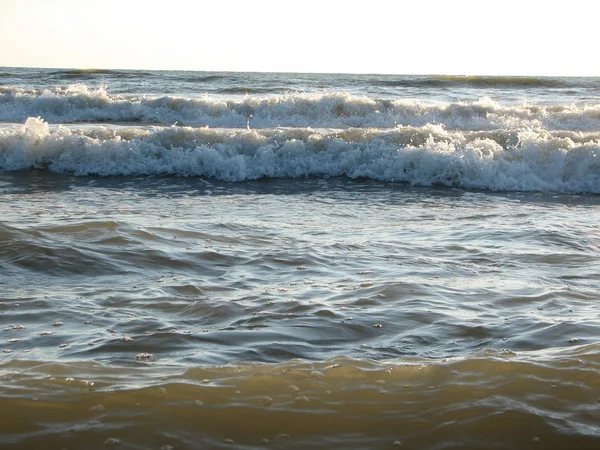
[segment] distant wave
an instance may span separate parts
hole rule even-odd
[[[543,105],[539,104],[502,105],[488,98],[465,102],[435,102],[355,96],[345,93],[311,94],[285,94],[266,97],[253,95],[240,99],[225,100],[211,97],[191,98],[165,96],[157,97],[111,95],[104,88],[90,89],[81,83],[67,87],[42,90],[29,90],[17,88],[0,88],[0,122],[23,122],[29,117],[40,117],[51,123],[103,122],[112,123],[174,124],[194,126],[267,128],[278,127],[303,127],[324,128],[373,127],[382,128],[400,125],[422,126],[429,123],[443,124],[446,128],[467,130],[506,129],[557,129],[587,131],[598,130],[600,121],[600,104]]]
[[[117,78],[135,78],[153,76],[152,72],[132,71],[125,71],[105,69],[69,69],[65,70],[61,70],[47,73],[50,76],[61,77],[68,81],[69,79],[76,78],[91,77],[99,75],[105,75]]]
[[[266,94],[279,93],[285,90],[284,88],[273,87],[273,88],[248,87],[241,86],[237,87],[222,88],[215,91],[219,94]]]
[[[185,75],[169,74],[169,77],[174,79],[180,82],[197,83],[206,83],[223,80],[224,79],[230,78],[230,75],[205,75],[195,72],[190,73],[186,73]]]
[[[406,88],[417,87],[436,87],[443,86],[447,84],[447,82],[433,78],[428,77],[418,78],[409,78],[404,77],[396,79],[377,79],[369,80],[369,85],[388,87],[402,87]]]
[[[109,74],[114,72],[109,69],[67,69],[65,70],[59,70],[54,72],[50,72],[50,75],[66,75],[73,74],[71,75],[92,74]]]
[[[370,84],[379,86],[392,87],[417,87],[421,88],[432,87],[458,87],[465,86],[469,87],[502,88],[517,88],[521,87],[536,88],[563,88],[571,86],[572,82],[565,78],[504,76],[459,76],[433,75],[435,76],[409,77],[405,77],[378,79],[371,80]]]
[[[50,127],[39,118],[30,118],[23,126],[0,127],[0,170],[9,171],[41,169],[81,176],[156,175],[199,176],[234,182],[267,178],[332,177],[364,178],[426,186],[438,185],[503,191],[510,190],[590,193],[600,193],[600,132],[588,134],[569,132],[556,133],[525,131],[507,133],[503,131],[451,132],[438,125],[427,125],[423,127],[399,127],[391,130],[359,129],[337,130],[281,129],[260,130],[177,127]]]
[[[532,77],[510,76],[449,76],[441,75],[431,77],[431,80],[448,84],[488,87],[496,86],[500,87],[504,86],[527,87],[556,88],[569,86],[569,84],[565,79],[561,79],[548,77]]]

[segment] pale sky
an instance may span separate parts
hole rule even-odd
[[[0,0],[0,66],[75,68],[198,70],[424,74],[600,76],[600,61],[597,48],[599,28],[593,1],[483,0],[418,0],[402,1],[366,0],[362,1],[342,0],[195,0]]]

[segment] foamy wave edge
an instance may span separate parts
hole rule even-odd
[[[471,189],[537,191],[576,193],[600,193],[600,137],[598,133],[550,132],[526,130],[517,131],[461,132],[430,124],[420,127],[398,127],[391,129],[270,129],[266,130],[193,128],[189,127],[51,127],[40,118],[29,118],[24,125],[0,128],[0,171],[15,171],[41,169],[80,176],[129,176],[152,175],[197,176],[233,182],[266,178],[336,177],[362,178],[424,186],[440,185]]]
[[[51,123],[124,123],[224,127],[239,128],[249,126],[253,128],[292,127],[372,127],[423,126],[429,123],[443,124],[449,128],[467,130],[482,130],[500,128],[540,128],[555,130],[597,131],[599,127],[600,104],[545,105],[537,104],[502,105],[490,98],[482,98],[477,101],[427,102],[411,99],[395,99],[355,96],[342,92],[321,94],[295,93],[273,96],[249,96],[228,99],[211,97],[188,98],[167,96],[156,97],[112,95],[103,88],[91,89],[82,84],[42,91],[0,86],[0,122],[23,122],[29,117],[39,116]]]

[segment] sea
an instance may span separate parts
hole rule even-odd
[[[44,69],[0,68],[0,446],[1,450],[186,449],[599,449],[600,441],[600,78],[264,73]]]

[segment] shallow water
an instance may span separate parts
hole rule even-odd
[[[597,196],[477,192],[338,179],[271,180],[235,184],[192,178],[80,178],[37,172],[2,175],[0,250],[2,265],[2,400],[5,417],[2,433],[8,448],[71,447],[102,448],[117,439],[119,448],[221,448],[261,448],[265,445],[286,448],[383,448],[398,441],[415,448],[510,448],[533,445],[537,448],[595,448],[600,441],[599,408],[597,280],[600,276]]]
[[[449,357],[484,348],[530,350],[565,346],[570,338],[593,343],[599,318],[594,306],[599,268],[597,197],[532,194],[493,194],[392,186],[379,183],[336,180],[269,181],[231,185],[193,179],[96,179],[58,178],[42,173],[32,174],[27,186],[5,181],[2,224],[5,319],[16,325],[47,318],[48,337],[38,338],[32,349],[25,338],[14,348],[42,354],[127,360],[128,347],[172,362],[278,361],[292,357],[319,359],[341,355],[372,358],[413,356]],[[136,346],[122,344],[125,337],[136,337]],[[169,336],[167,348],[161,348],[162,336]],[[56,350],[58,339],[69,348]]]
[[[410,448],[532,448],[558,449],[571,448],[594,449],[598,442],[598,345],[589,345],[556,352],[530,352],[523,356],[507,351],[489,351],[463,359],[440,361],[409,360],[378,363],[341,358],[315,363],[292,361],[276,364],[247,364],[180,370],[153,367],[153,363],[140,363],[138,368],[116,368],[100,364],[12,363],[12,374],[3,377],[3,410],[12,412],[3,421],[3,448],[132,448],[391,448],[399,446]]]

